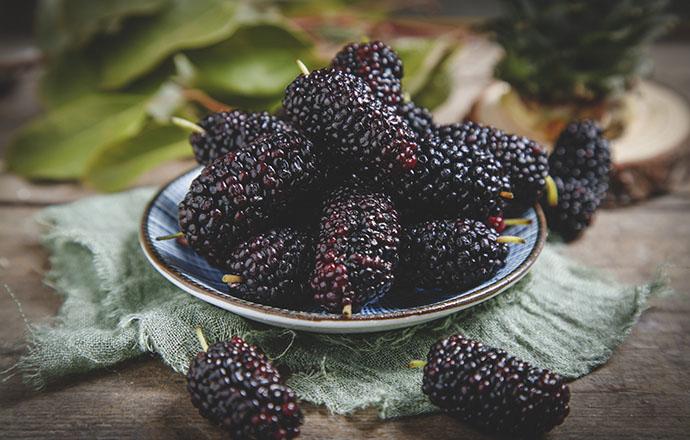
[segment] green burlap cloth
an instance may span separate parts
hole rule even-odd
[[[146,352],[157,353],[165,363],[178,372],[185,372],[191,358],[200,348],[193,329],[201,324],[210,342],[239,335],[262,347],[277,362],[287,365],[292,372],[288,382],[305,401],[324,405],[336,413],[345,413],[375,405],[383,418],[425,413],[434,410],[420,391],[421,371],[405,367],[409,360],[424,357],[433,341],[458,331],[494,346],[501,347],[531,363],[557,371],[570,378],[581,376],[605,362],[624,338],[644,308],[648,297],[664,288],[660,281],[634,287],[621,285],[560,255],[555,245],[547,245],[530,274],[522,282],[491,301],[436,322],[403,330],[359,336],[315,335],[259,325],[200,301],[170,284],[149,265],[138,245],[137,230],[144,206],[154,193],[148,188],[115,195],[94,197],[67,205],[48,208],[39,215],[39,221],[47,225],[43,243],[50,249],[52,269],[46,279],[65,300],[54,322],[30,327],[29,352],[17,364],[28,383],[40,388],[56,377],[107,367]]]

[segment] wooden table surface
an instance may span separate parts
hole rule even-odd
[[[608,271],[621,280],[629,283],[647,281],[663,263],[677,295],[653,299],[626,342],[616,351],[609,362],[591,374],[572,383],[571,415],[564,424],[546,437],[552,439],[688,439],[690,430],[690,183],[685,183],[671,193],[640,205],[601,212],[586,236],[568,249],[574,257]],[[0,383],[0,438],[220,438],[222,433],[197,414],[189,401],[183,377],[172,372],[153,356],[145,356],[96,373],[61,380],[40,393],[25,387],[17,376]],[[49,265],[46,252],[38,243],[39,229],[29,218],[44,206],[82,198],[90,192],[71,184],[33,185],[4,173],[0,175],[0,349],[0,370],[11,367],[25,350],[25,321],[41,322],[56,314],[61,299],[41,281]],[[304,404],[306,415],[302,439],[348,439],[353,438],[412,439],[424,436],[435,439],[490,438],[441,414],[390,421],[378,420],[375,410],[365,410],[347,417],[331,415],[320,407]],[[655,47],[653,54],[657,62],[656,77],[690,97],[690,45],[666,44]],[[0,146],[5,143],[8,133],[37,111],[35,100],[35,75],[29,73],[15,93],[0,99]],[[148,174],[141,182],[159,184],[189,165],[174,163]],[[7,284],[21,304],[21,312],[2,286]]]

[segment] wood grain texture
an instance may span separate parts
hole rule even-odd
[[[626,341],[614,354],[609,362],[591,374],[572,383],[571,414],[564,424],[548,435],[549,439],[687,439],[690,428],[690,184],[686,182],[671,194],[631,207],[602,211],[584,238],[569,247],[569,253],[576,258],[607,271],[625,282],[641,282],[654,275],[660,263],[664,263],[676,295],[654,299]],[[100,372],[61,380],[40,393],[26,388],[16,376],[0,384],[0,438],[222,438],[222,433],[197,414],[189,402],[183,377],[174,373],[151,355]],[[24,349],[24,319],[2,285],[8,284],[21,303],[27,319],[32,322],[46,322],[59,309],[60,298],[42,282],[42,275],[48,267],[48,256],[38,241],[39,227],[29,220],[42,205],[73,200],[89,193],[75,185],[37,186],[0,173],[0,370],[11,367]],[[380,421],[373,410],[362,411],[348,417],[331,415],[322,408],[305,405],[306,418],[302,439],[347,439],[358,438],[403,439],[432,438],[437,439],[490,438],[442,414],[391,421]],[[661,77],[688,95],[690,91],[690,57],[679,56],[688,52],[688,45],[669,45],[654,52]],[[166,172],[150,172],[143,180],[152,183],[161,182],[190,165],[183,163],[166,165]],[[0,124],[0,143],[9,127]]]

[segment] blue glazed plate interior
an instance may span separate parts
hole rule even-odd
[[[150,245],[153,252],[167,269],[178,274],[183,279],[223,298],[233,297],[230,287],[221,282],[222,271],[210,265],[189,247],[181,245],[175,240],[156,241],[155,237],[176,233],[179,229],[177,218],[178,204],[184,197],[193,179],[199,174],[201,166],[175,179],[156,196],[145,215],[143,227],[143,237]],[[391,292],[377,302],[363,308],[357,315],[368,317],[378,317],[408,311],[414,308],[441,303],[467,296],[498,283],[515,271],[526,261],[537,244],[539,237],[539,226],[538,217],[534,209],[530,209],[521,216],[530,219],[532,224],[510,227],[502,234],[519,236],[525,240],[525,244],[510,245],[506,265],[491,279],[473,288],[462,291],[443,291],[419,289],[403,289]],[[329,315],[316,306],[299,309],[304,312]]]

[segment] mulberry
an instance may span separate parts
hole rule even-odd
[[[190,140],[197,162],[206,166],[216,159],[230,152],[240,149],[261,137],[280,132],[293,130],[289,124],[266,112],[251,113],[235,110],[234,111],[214,113],[201,120],[198,125],[204,129],[203,133],[194,132],[190,136]]]
[[[213,265],[222,266],[237,244],[268,226],[271,220],[288,208],[291,202],[311,189],[317,181],[318,156],[314,153],[312,143],[297,132],[282,132],[259,140],[240,150],[231,152],[217,159],[203,169],[201,173],[192,183],[188,192],[179,205],[179,224],[190,246]]]
[[[284,385],[278,371],[274,368],[261,350],[238,337],[234,337],[228,342],[220,342],[201,352],[192,360],[187,376],[188,388],[192,402],[202,415],[225,429],[236,439],[276,440],[291,439],[299,436],[303,417],[293,390]]]
[[[398,250],[400,235],[399,217],[389,196],[378,193],[367,193],[347,186],[334,192],[324,207],[316,253],[316,265],[311,281],[315,301],[328,311],[348,315],[359,310],[363,306],[379,298],[390,290],[399,259]]]
[[[436,406],[458,418],[483,429],[510,435],[538,435],[551,430],[562,423],[569,413],[570,390],[559,375],[548,370],[534,367],[509,355],[505,351],[488,347],[479,342],[468,339],[460,335],[455,335],[437,342],[429,351],[424,371],[422,390]]]

